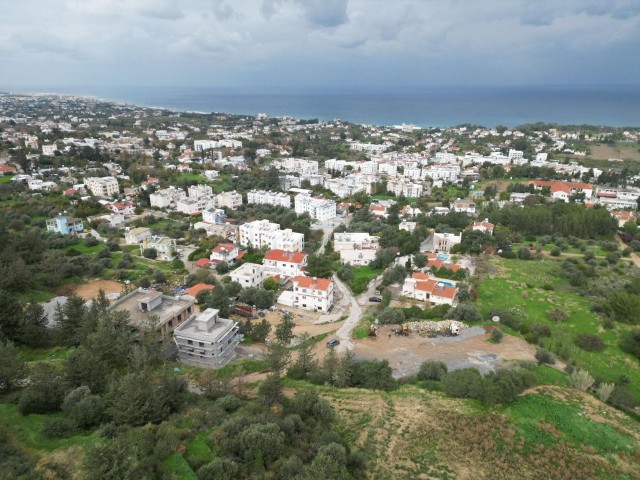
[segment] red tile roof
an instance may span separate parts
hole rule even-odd
[[[185,294],[195,297],[200,291],[207,290],[211,290],[215,288],[214,286],[209,284],[203,283],[199,283],[185,290]]]
[[[208,258],[202,258],[194,262],[195,265],[203,268],[207,267],[209,265],[210,261]]]
[[[222,244],[218,244],[212,251],[216,253],[222,253],[223,251],[230,252],[237,248],[236,245],[228,243],[224,243]]]
[[[277,249],[279,250],[271,250],[267,252],[264,257],[264,260],[293,263],[298,264],[302,263],[307,256],[307,254],[299,252],[290,252]]]
[[[295,276],[293,280],[295,286],[297,284],[298,287],[314,289],[315,290],[328,290],[332,282],[332,279],[316,278],[299,276]]]

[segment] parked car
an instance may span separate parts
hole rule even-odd
[[[332,339],[327,342],[326,345],[328,348],[332,348],[340,344],[340,341],[337,339]]]
[[[369,300],[369,302],[376,302],[378,303],[382,301],[383,300],[379,297],[370,297]]]

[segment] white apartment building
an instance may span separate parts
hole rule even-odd
[[[283,277],[294,277],[304,275],[304,269],[307,263],[307,254],[299,252],[292,252],[281,250],[271,250],[265,253],[263,260],[263,265]]]
[[[53,144],[54,145],[42,145],[42,155],[45,156],[54,156],[56,151],[58,150],[57,145]]]
[[[237,322],[219,317],[219,310],[210,308],[197,315],[193,315],[175,329],[173,333],[173,338],[177,348],[179,361],[185,364],[206,368],[221,368],[236,358],[236,348],[243,336],[238,333],[239,329]]]
[[[204,222],[211,224],[221,224],[225,223],[226,215],[223,209],[210,208],[202,211],[202,218]]]
[[[219,148],[220,146],[219,142],[211,140],[195,140],[194,143],[194,150],[198,152],[201,152],[205,150],[211,150],[209,149]]]
[[[334,284],[332,280],[312,277],[298,276],[293,279],[293,306],[296,307],[314,311],[327,312],[332,308],[333,304]]]
[[[523,152],[518,150],[513,149],[509,149],[508,153],[508,157],[512,163],[516,165],[520,165],[526,163],[527,163],[527,161],[523,156]]]
[[[424,188],[423,185],[414,183],[408,183],[404,181],[400,180],[393,181],[392,180],[387,182],[387,190],[393,192],[397,196],[403,195],[406,197],[416,198],[422,196]]]
[[[202,184],[197,185],[193,185],[188,187],[188,196],[191,198],[196,198],[212,196],[213,195],[213,191],[212,187]]]
[[[117,179],[113,177],[90,177],[84,179],[85,186],[95,197],[111,197],[119,193],[119,187]]]
[[[235,191],[228,192],[224,192],[218,195],[216,202],[216,206],[220,208],[225,208],[235,209],[239,207],[243,203],[241,194]]]
[[[284,193],[259,190],[252,190],[247,193],[247,204],[266,204],[280,206],[287,208],[291,208],[291,201],[290,196]]]
[[[377,250],[379,247],[379,237],[371,235],[365,232],[345,232],[341,233],[335,233],[334,238],[333,247],[335,252],[339,252],[343,250],[355,250],[370,249]]]
[[[384,144],[374,144],[368,143],[354,142],[349,145],[351,150],[363,152],[370,154],[374,154],[381,153],[387,150],[390,145]]]
[[[308,213],[310,217],[319,221],[323,221],[337,217],[336,216],[336,202],[332,200],[323,199],[311,197],[309,194],[298,194],[295,198],[295,212],[298,214]]]
[[[455,182],[459,178],[461,170],[459,165],[433,165],[432,166],[428,166],[422,169],[422,174],[423,178],[429,177],[433,180],[441,180],[447,182]]]
[[[290,173],[296,173],[300,175],[317,175],[319,172],[319,161],[292,158],[288,158],[278,161],[274,161],[273,164],[275,167]]]
[[[231,280],[240,284],[243,288],[256,287],[262,287],[263,282],[268,276],[266,266],[252,263],[246,263],[229,273]]]
[[[379,168],[379,163],[375,161],[364,161],[359,164],[360,172],[363,174],[376,175],[380,172],[378,170]]]
[[[187,215],[196,215],[206,210],[214,208],[216,205],[216,196],[207,196],[209,197],[188,198],[184,198],[176,202],[176,210]]]
[[[295,232],[290,229],[280,230],[280,224],[271,223],[267,220],[255,220],[255,221],[243,224],[239,228],[239,244],[259,249],[266,247],[271,250],[298,251],[302,251],[304,247],[304,234]]]
[[[159,190],[149,195],[150,203],[150,207],[161,208],[174,208],[179,200],[187,198],[187,196],[185,191],[172,186],[166,189]]]
[[[437,232],[433,234],[433,249],[438,252],[449,253],[452,247],[457,244],[461,243],[461,234],[457,235],[450,233],[437,233]]]

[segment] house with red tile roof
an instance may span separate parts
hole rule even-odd
[[[474,231],[479,231],[483,232],[488,233],[493,236],[494,227],[495,227],[493,223],[488,222],[488,219],[484,219],[484,220],[480,222],[474,221],[471,229]]]
[[[439,279],[423,273],[413,273],[411,277],[407,277],[404,282],[401,294],[407,297],[421,301],[437,304],[444,304],[453,305],[457,292],[457,288],[454,281]]]
[[[234,264],[244,256],[244,253],[240,251],[238,247],[234,244],[228,243],[221,243],[216,246],[212,251],[210,258],[210,263],[216,263],[225,262],[230,265]]]
[[[546,187],[550,187],[551,196],[553,199],[568,202],[570,197],[577,194],[584,193],[585,197],[585,201],[591,201],[593,194],[593,186],[585,183],[573,182],[565,182],[549,181],[536,180],[528,182],[537,190],[541,190]]]
[[[329,311],[333,307],[334,288],[334,284],[333,280],[313,277],[297,276],[293,278],[293,306],[304,309],[323,312]]]
[[[207,258],[205,257],[193,262],[193,265],[202,268],[208,268],[211,262],[210,262],[209,258]]]
[[[630,211],[623,210],[621,211],[612,211],[610,212],[613,217],[618,223],[618,228],[622,228],[626,222],[631,221],[637,222],[637,217],[635,213]]]
[[[183,292],[187,295],[193,296],[194,298],[202,291],[207,291],[216,288],[212,285],[204,283],[199,283],[187,289]]]
[[[125,215],[133,215],[135,212],[135,205],[129,201],[123,202],[114,202],[106,205],[106,208],[114,213],[117,213]]]
[[[300,252],[294,252],[276,249],[267,251],[263,259],[263,265],[268,268],[273,272],[285,277],[294,277],[304,275],[304,270],[307,264],[307,254]]]

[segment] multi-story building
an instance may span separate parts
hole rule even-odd
[[[176,240],[168,237],[160,236],[152,236],[144,239],[140,245],[141,254],[147,249],[155,249],[157,253],[157,259],[165,261],[171,261],[177,257],[177,249]]]
[[[265,253],[263,260],[263,265],[267,267],[272,271],[283,277],[294,277],[304,275],[304,269],[307,263],[307,254],[298,252],[279,250],[271,250]]]
[[[243,254],[236,245],[228,243],[224,243],[222,244],[218,244],[212,251],[210,258],[211,263],[225,262],[230,265],[233,265],[237,261],[242,258]]]
[[[379,247],[379,236],[372,236],[365,232],[344,232],[342,233],[335,233],[333,247],[335,252],[339,252],[343,250],[357,250],[370,249],[377,250]]]
[[[466,213],[470,215],[475,215],[476,211],[476,205],[473,201],[466,199],[460,199],[460,198],[453,202],[452,207],[455,212],[461,212]]]
[[[241,194],[235,191],[228,192],[223,192],[217,196],[216,205],[217,207],[222,208],[236,209],[243,203]]]
[[[210,186],[202,184],[194,185],[188,187],[188,196],[191,198],[209,197],[213,195],[213,190]]]
[[[194,143],[194,151],[199,152],[216,148],[219,148],[220,146],[219,142],[211,140],[195,140]]]
[[[238,333],[239,327],[237,322],[219,317],[219,310],[210,308],[197,315],[193,315],[173,331],[173,338],[178,350],[178,358],[181,363],[206,368],[221,368],[236,358],[236,347],[242,339],[242,335]]]
[[[457,235],[450,233],[437,233],[437,232],[433,234],[433,247],[435,251],[441,252],[448,253],[454,245],[461,243],[461,234]]]
[[[310,195],[301,193],[295,196],[295,212],[298,214],[308,213],[310,217],[319,221],[323,221],[337,217],[336,216],[336,201],[311,197]]]
[[[82,220],[60,215],[51,219],[47,220],[47,231],[56,233],[65,234],[81,233],[84,229]]]
[[[266,266],[252,263],[245,263],[236,269],[230,272],[231,280],[240,284],[243,288],[256,287],[261,287],[264,281],[268,276]]]
[[[474,222],[472,226],[472,230],[475,231],[479,231],[487,233],[490,235],[493,235],[494,228],[494,224],[490,223],[487,218],[480,222]]]
[[[252,204],[266,204],[280,206],[287,208],[291,208],[291,201],[290,196],[284,193],[259,190],[252,190],[247,193],[247,203]]]
[[[172,186],[169,188],[157,191],[149,195],[150,203],[150,207],[163,208],[174,208],[179,200],[185,199],[187,196],[184,190],[176,188]]]
[[[225,211],[221,209],[211,208],[203,211],[202,212],[203,223],[204,222],[211,224],[225,224],[226,215]]]
[[[410,183],[400,180],[395,181],[388,181],[387,186],[387,190],[393,192],[397,197],[402,195],[406,197],[417,198],[422,196],[424,188],[422,184]]]
[[[192,315],[195,298],[188,296],[168,296],[156,291],[139,288],[120,298],[108,308],[109,312],[113,310],[129,311],[129,323],[136,328],[142,329],[155,322],[154,327],[162,336],[167,336],[179,325]]]
[[[216,206],[216,196],[203,196],[205,197],[189,198],[185,198],[181,199],[176,202],[176,210],[187,215],[196,215],[204,211],[212,208]]]
[[[113,177],[89,177],[84,179],[85,186],[95,197],[111,197],[119,193],[119,187],[117,179]]]
[[[290,229],[280,230],[279,224],[271,223],[267,220],[257,220],[252,222],[243,224],[239,228],[239,242],[241,245],[248,246],[259,249],[266,247],[272,250],[299,251],[303,250],[304,246],[304,234],[295,232]]]
[[[315,278],[317,277],[296,276],[293,280],[293,306],[309,310],[324,312],[328,311],[333,307],[334,288],[334,284],[331,279]]]

